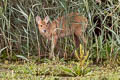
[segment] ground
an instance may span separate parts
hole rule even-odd
[[[2,63],[1,61],[0,66],[0,80],[120,80],[120,67],[118,66],[114,66],[114,67],[108,64],[106,65],[99,65],[89,64],[84,71],[84,73],[79,74],[74,70],[76,69],[74,69],[76,65],[74,64],[76,63],[80,63],[75,61],[66,62],[61,60],[61,61],[56,60],[54,61],[46,60],[43,62],[41,62],[39,63],[32,60],[28,61],[22,61],[10,62],[7,60],[6,60]]]

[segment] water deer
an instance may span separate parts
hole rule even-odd
[[[59,38],[71,35],[73,34],[74,35],[74,39],[76,47],[78,48],[80,43],[79,38],[79,36],[86,45],[86,40],[84,36],[84,31],[85,33],[88,23],[88,21],[86,17],[82,16],[80,16],[80,14],[76,12],[76,13],[71,12],[73,13],[68,14],[65,16],[59,17],[56,19],[52,21],[49,20],[51,19],[47,16],[42,20],[40,16],[36,16],[36,22],[38,26],[39,30],[39,31],[41,34],[43,36],[50,40],[52,40],[51,53],[49,54],[49,58],[55,57],[54,56],[54,49],[56,45]]]

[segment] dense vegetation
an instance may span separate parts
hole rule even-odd
[[[118,0],[98,0],[102,2],[96,2],[97,0],[0,0],[0,55],[1,61],[6,60],[16,60],[21,58],[26,60],[31,59],[32,56],[38,56],[36,57],[42,59],[47,57],[51,49],[50,46],[50,42],[45,38],[39,33],[38,28],[35,21],[35,16],[39,15],[43,18],[48,15],[48,17],[49,15],[51,20],[53,20],[60,16],[67,14],[71,12],[78,12],[82,15],[86,16],[88,19],[89,24],[86,32],[85,35],[87,38],[87,47],[84,48],[85,52],[89,51],[89,56],[87,57],[89,61],[93,61],[91,62],[96,63],[111,64],[112,66],[115,64],[119,65],[120,63],[120,11],[120,1]],[[73,36],[69,36],[71,37],[66,37],[59,40],[58,45],[59,43],[59,47],[60,48],[55,51],[56,56],[60,56],[62,57],[59,57],[67,60],[72,59],[76,59],[80,61],[81,63],[81,60],[79,56],[78,58],[79,51],[77,52],[76,50],[76,54],[77,58],[69,56],[75,51],[75,47],[73,39]],[[76,76],[73,72],[72,75]],[[82,46],[84,46],[82,43],[81,41]]]

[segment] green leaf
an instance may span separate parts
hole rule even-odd
[[[29,61],[27,58],[21,55],[15,55],[18,57],[27,61]]]
[[[59,67],[67,74],[73,76],[75,76],[75,74],[72,70],[72,69],[69,68],[64,66]]]

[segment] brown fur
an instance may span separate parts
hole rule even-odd
[[[52,47],[54,48],[57,42],[58,38],[64,37],[70,35],[74,34],[74,38],[76,46],[77,48],[79,45],[79,38],[80,36],[85,44],[86,44],[86,39],[84,37],[84,35],[83,35],[87,27],[88,22],[86,17],[78,15],[80,14],[78,13],[71,13],[65,16],[60,17],[50,23],[49,21],[49,17],[48,16],[43,20],[38,16],[36,17],[36,21],[38,25],[39,30],[42,35],[50,40],[52,40],[53,37],[53,43],[51,44],[55,45]]]

